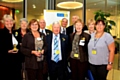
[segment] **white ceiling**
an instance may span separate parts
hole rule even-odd
[[[118,10],[119,8],[119,11],[120,11],[120,0],[86,0],[86,4],[87,2],[86,7],[88,9],[94,9],[103,10],[107,11],[111,13],[116,9]],[[46,0],[27,0],[28,2],[27,6],[29,7],[27,9],[29,10],[27,12],[31,14],[35,13],[33,14],[35,15],[39,15],[44,11],[42,10],[46,8],[45,4],[46,6]],[[3,5],[8,7],[17,9],[21,11],[23,10],[23,3],[22,2],[18,3],[10,3],[2,2],[2,0],[0,0],[0,5]],[[64,1],[69,1],[67,0],[56,0],[56,4],[57,3]],[[34,3],[36,5],[36,9],[33,9],[32,6]],[[74,1],[82,2],[83,4],[83,0],[76,0]],[[57,8],[57,7],[55,8],[59,10],[61,8]],[[120,13],[120,12],[119,12],[119,15]]]

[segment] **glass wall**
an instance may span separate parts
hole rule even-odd
[[[34,18],[34,19],[38,19],[39,21],[39,19],[45,17],[43,15],[43,11],[46,7],[46,0],[27,0],[27,16],[28,20],[30,20]]]

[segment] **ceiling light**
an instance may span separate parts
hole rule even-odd
[[[83,7],[83,4],[79,2],[73,1],[64,1],[66,2],[61,2],[57,4],[57,7],[65,9],[75,9]]]
[[[22,2],[24,0],[3,0],[1,1],[8,2],[12,2],[10,3],[17,2]]]
[[[34,4],[32,5],[35,10],[36,6],[36,5]]]

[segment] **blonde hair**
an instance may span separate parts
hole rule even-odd
[[[95,25],[95,20],[93,19],[89,19],[87,25],[91,24],[89,23],[94,23]]]
[[[12,17],[11,15],[7,14],[6,14],[2,17],[4,18],[0,21],[3,23],[4,23],[5,19],[9,19],[13,21],[14,24],[15,22],[15,21]]]

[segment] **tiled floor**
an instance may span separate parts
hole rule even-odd
[[[120,70],[118,64],[119,63],[120,63],[118,60],[120,58],[118,58],[120,54],[115,54],[114,62],[113,67],[113,69],[109,71],[107,78],[107,80],[120,80]]]

